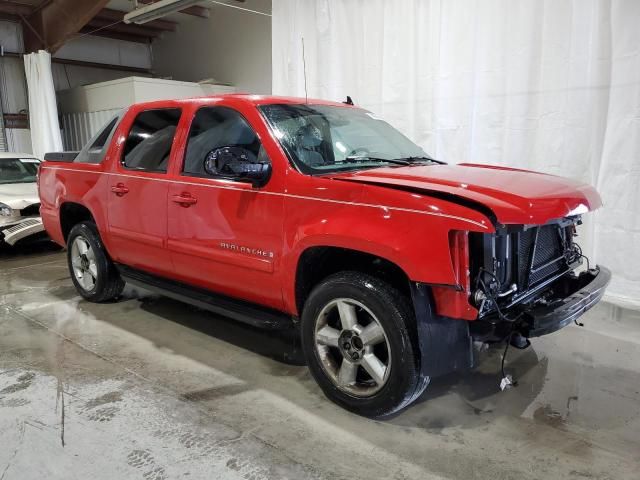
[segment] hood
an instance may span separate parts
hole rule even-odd
[[[0,203],[3,203],[15,210],[20,210],[32,205],[40,202],[37,189],[37,184],[34,182],[30,183],[0,184]]]
[[[504,224],[543,224],[554,219],[585,213],[601,206],[601,200],[597,192],[589,185],[561,177],[524,170],[477,164],[461,164],[457,165],[440,165],[392,167],[333,175],[333,179],[350,181],[415,192],[442,198],[473,208],[494,217],[490,220]]]

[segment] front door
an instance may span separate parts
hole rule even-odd
[[[223,106],[201,107],[196,111],[189,133],[183,162],[176,162],[180,167],[168,188],[168,247],[171,252],[176,274],[185,282],[224,294],[249,300],[275,308],[282,308],[281,286],[275,275],[281,254],[283,227],[283,198],[278,194],[274,180],[261,188],[254,188],[248,183],[237,182],[205,171],[204,162],[210,152],[221,147],[240,147],[261,160],[267,160],[266,152],[254,130],[238,111]]]
[[[167,177],[167,168],[181,112],[179,108],[163,108],[143,111],[136,116],[129,130],[120,159],[115,159],[113,173],[109,176],[108,197],[108,211],[110,240],[116,261],[153,273],[166,275],[172,272],[171,260],[166,250],[167,228],[167,207],[166,200],[169,188]]]

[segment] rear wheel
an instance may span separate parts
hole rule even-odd
[[[353,412],[370,417],[380,417],[391,414],[407,406],[417,398],[427,386],[429,379],[420,375],[419,362],[413,330],[413,312],[407,298],[387,283],[374,277],[357,272],[341,272],[327,278],[314,289],[305,304],[302,317],[302,341],[306,359],[312,374],[324,392],[332,401]]]
[[[101,302],[113,299],[120,295],[124,287],[124,283],[106,252],[99,235],[96,226],[93,222],[85,221],[74,226],[69,234],[67,244],[67,258],[72,280],[77,290],[84,298],[93,302]]]

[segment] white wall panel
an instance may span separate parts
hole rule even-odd
[[[24,64],[22,58],[8,57],[0,58],[0,86],[2,90],[0,95],[2,98],[2,108],[5,113],[17,113],[28,109],[28,102],[24,69]]]
[[[117,109],[93,112],[79,113],[67,113],[62,115],[62,123],[63,143],[65,151],[76,151],[81,149],[91,137],[120,110]]]
[[[148,69],[151,68],[151,45],[96,36],[85,36],[75,40],[70,41],[54,54],[53,57],[57,58],[82,61]]]
[[[20,53],[24,52],[23,43],[22,30],[20,24],[16,22],[6,21],[0,21],[0,44],[5,52]]]
[[[246,0],[241,7],[263,12],[263,15],[214,4],[207,5],[211,10],[211,16],[207,19],[185,16],[180,21],[177,32],[167,32],[153,44],[153,56],[154,68],[161,76],[170,76],[176,80],[197,81],[210,78],[233,85],[240,91],[261,94],[271,94],[271,0]]]
[[[5,129],[7,147],[7,151],[11,152],[28,153],[32,153],[31,136],[29,129]]]

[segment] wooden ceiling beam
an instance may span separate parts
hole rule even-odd
[[[155,29],[146,27],[146,25],[118,24],[113,25],[113,22],[105,19],[93,18],[85,27],[90,31],[100,29],[99,31],[106,31],[126,34],[149,38],[155,38],[161,35],[162,31]]]
[[[27,53],[33,52],[41,49],[45,49],[53,53],[63,46],[65,42],[77,33],[105,7],[109,0],[58,0],[48,3],[29,15],[22,15],[23,24],[27,27],[23,29],[24,33],[25,49]]]
[[[86,27],[80,30],[79,34],[90,34],[91,36],[95,36],[127,41],[131,42],[147,44],[150,40],[150,37],[129,34],[125,33],[117,32],[106,29],[96,31],[92,28]]]
[[[0,1],[0,13],[16,16],[27,16],[31,14],[34,10],[34,6],[12,1],[6,1],[2,0],[4,1]]]

